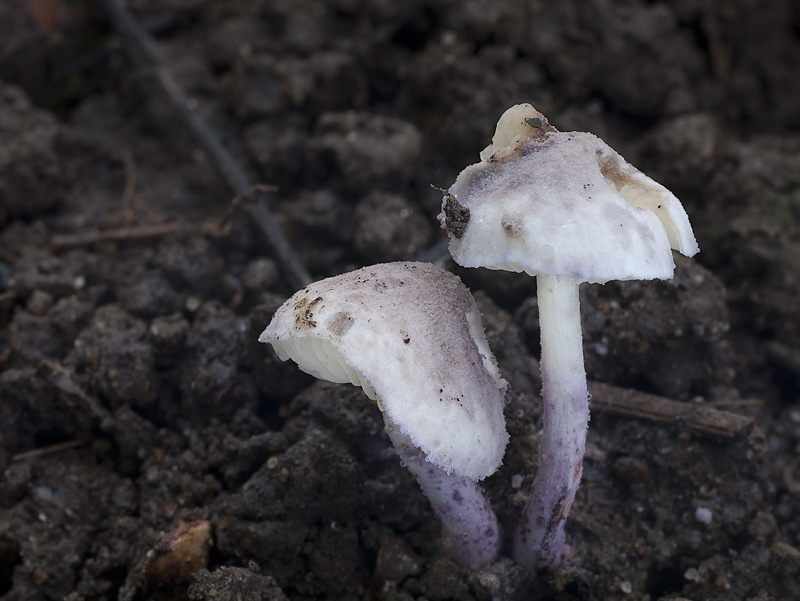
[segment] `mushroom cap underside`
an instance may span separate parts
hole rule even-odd
[[[299,291],[281,306],[258,340],[272,344],[281,359],[291,358],[305,371],[325,380],[358,384],[377,402],[387,418],[427,455],[427,460],[447,471],[479,481],[494,472],[501,463],[508,439],[503,413],[506,382],[501,378],[480,323],[480,314],[469,291],[456,276],[427,263],[402,262],[377,265],[316,282]]]
[[[610,280],[672,278],[674,269],[671,246],[690,256],[698,251],[685,211],[669,191],[626,163],[593,134],[574,132],[549,132],[542,136],[517,145],[512,153],[504,153],[502,160],[486,160],[465,168],[445,196],[440,221],[451,237],[450,252],[457,263],[466,267],[482,267],[549,275],[565,275],[582,281],[603,282]],[[607,169],[609,152],[623,168]],[[635,189],[636,197],[626,198],[626,192]],[[448,216],[459,215],[458,223]],[[641,199],[650,194],[648,203]]]

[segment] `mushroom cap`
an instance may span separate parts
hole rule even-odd
[[[458,277],[428,263],[398,262],[368,267],[313,283],[297,292],[280,307],[258,340],[272,345],[282,360],[293,359],[303,371],[322,379],[359,385],[377,402],[387,419],[427,455],[427,460],[448,472],[480,481],[500,466],[508,439],[503,413],[506,386],[487,343],[475,300]]]
[[[440,221],[450,236],[450,251],[455,261],[462,266],[521,271],[531,274],[564,275],[583,281],[602,282],[612,280],[671,278],[675,269],[671,247],[691,257],[698,249],[688,218],[681,204],[669,191],[634,168],[595,135],[578,132],[558,132],[530,105],[519,105],[506,112],[500,121],[493,142],[481,155],[483,160],[463,170],[444,198]]]

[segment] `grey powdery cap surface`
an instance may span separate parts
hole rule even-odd
[[[401,262],[375,265],[313,283],[297,292],[280,307],[258,340],[272,345],[282,360],[291,358],[302,370],[318,378],[361,386],[378,403],[386,418],[426,454],[428,461],[446,471],[478,481],[494,473],[501,463],[508,440],[503,413],[506,382],[502,379],[485,337],[478,309],[472,296],[457,276],[427,263]]]

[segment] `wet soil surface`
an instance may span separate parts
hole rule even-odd
[[[692,427],[691,419],[657,419],[650,412],[611,414],[596,395],[581,489],[567,525],[570,555],[558,570],[531,577],[509,559],[512,532],[535,474],[541,424],[538,319],[533,280],[523,275],[454,268],[477,296],[490,342],[510,387],[506,416],[511,439],[503,467],[484,483],[508,539],[499,563],[470,573],[452,562],[429,505],[391,448],[379,410],[358,389],[316,381],[277,359],[256,337],[292,290],[265,242],[170,108],[129,60],[96,2],[6,0],[0,8],[0,598],[7,601],[206,599],[433,601],[656,599],[725,600],[800,599],[800,49],[800,12],[795,2],[585,2],[314,0],[130,0],[129,6],[154,38],[162,62],[252,180],[278,187],[267,203],[315,280],[376,262],[419,258],[444,238],[436,222],[440,193],[488,142],[498,117],[509,105],[530,100],[560,129],[592,131],[678,195],[690,215],[702,252],[693,260],[678,259],[675,280],[583,286],[584,349],[589,380],[614,385],[613,393],[676,401],[704,416],[712,409],[743,427]],[[124,233],[144,226],[151,234],[127,239]]]

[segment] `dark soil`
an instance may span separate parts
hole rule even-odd
[[[679,259],[675,280],[583,286],[586,363],[590,379],[754,419],[754,427],[745,436],[707,435],[685,423],[594,411],[583,480],[567,529],[572,553],[560,569],[530,579],[509,559],[469,574],[449,560],[430,507],[391,449],[379,412],[358,389],[314,381],[255,341],[276,308],[294,291],[244,210],[230,210],[233,195],[146,77],[133,67],[97,3],[86,0],[3,0],[0,11],[0,598],[7,601],[209,599],[432,601],[665,599],[716,600],[800,600],[800,9],[795,1],[688,2],[373,0],[129,0],[130,7],[155,40],[161,59],[252,181],[278,186],[268,204],[314,279],[382,261],[419,258],[445,237],[436,224],[440,193],[489,141],[500,113],[514,103],[531,101],[558,129],[591,131],[678,195],[689,213],[702,251],[694,260]],[[534,282],[522,274],[456,270],[477,295],[492,346],[511,385],[506,415],[511,439],[504,466],[484,483],[507,534],[512,531],[535,473],[540,421],[538,326]],[[54,237],[170,225],[154,238],[62,244]]]

